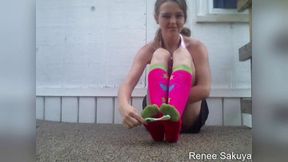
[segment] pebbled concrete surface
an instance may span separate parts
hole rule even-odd
[[[189,152],[217,154],[221,152],[232,153],[252,153],[252,132],[250,128],[242,127],[234,127],[204,126],[199,134],[181,134],[181,137],[177,144],[172,144],[164,142],[156,143],[152,141],[149,135],[145,130],[144,127],[139,127],[132,129],[125,129],[122,125],[104,124],[86,124],[64,123],[41,121],[37,120],[37,127],[36,150],[36,160],[41,162],[68,161],[111,162],[141,162],[159,162],[196,161],[203,161],[201,160],[197,160],[189,159]],[[221,160],[219,159],[214,161],[232,161],[230,160]]]

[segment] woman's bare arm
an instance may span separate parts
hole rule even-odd
[[[129,72],[123,83],[121,85],[118,92],[119,108],[119,110],[123,118],[123,125],[128,128],[132,128],[142,124],[145,123],[143,119],[139,114],[137,111],[137,109],[133,107],[130,103],[130,101],[131,95],[135,87],[141,76],[144,71],[148,61],[147,48],[145,45],[144,47],[139,50],[136,56],[133,61],[133,63]]]
[[[196,85],[192,87],[190,94],[190,98],[189,99],[190,103],[193,103],[199,101],[208,97],[210,93],[211,85],[211,74],[209,62],[208,57],[208,52],[206,48],[201,42],[197,41],[191,48],[190,52],[193,53],[193,60],[195,67],[196,72],[194,77],[196,78]]]

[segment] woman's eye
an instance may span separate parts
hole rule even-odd
[[[161,17],[169,19],[171,16],[169,15],[164,15]]]
[[[176,15],[177,18],[181,18],[185,16],[183,15]]]

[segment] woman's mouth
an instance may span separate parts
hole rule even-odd
[[[177,27],[170,27],[167,29],[172,30],[177,30]]]

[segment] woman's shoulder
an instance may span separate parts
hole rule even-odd
[[[196,55],[207,55],[207,49],[204,43],[203,43],[199,40],[194,38],[188,37],[184,37],[184,40],[186,44],[186,47],[191,54],[195,56]]]
[[[155,46],[153,42],[148,42],[148,43],[141,47],[139,51],[138,52],[139,54],[147,56],[148,58],[152,57],[153,54],[155,50]]]
[[[201,48],[206,48],[204,44],[199,40],[195,38],[188,37],[184,37],[184,40],[187,48],[190,49],[195,49],[193,50]]]
[[[153,43],[154,42],[150,42],[146,44],[139,49],[137,55],[138,58],[143,61],[146,60],[145,63],[146,61],[148,65],[149,64],[151,60],[153,54],[155,50]]]
[[[148,43],[141,47],[139,51],[145,53],[152,53],[156,50],[155,49],[153,42],[148,42]]]

